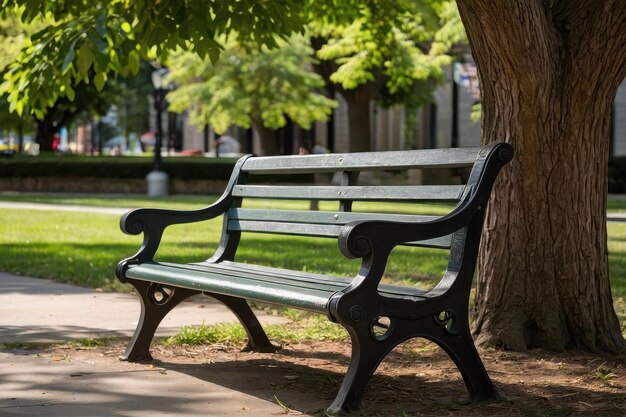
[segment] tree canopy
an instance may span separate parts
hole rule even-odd
[[[100,91],[111,74],[137,74],[141,58],[164,59],[175,47],[193,51],[215,62],[223,48],[216,38],[221,35],[229,35],[239,39],[253,40],[262,45],[275,46],[277,37],[286,36],[302,30],[302,3],[294,0],[275,2],[261,2],[249,0],[218,2],[194,0],[184,2],[169,0],[158,2],[113,0],[109,1],[59,0],[46,1],[30,0],[3,0],[3,9],[15,11],[26,24],[42,18],[49,19],[49,24],[30,38],[30,42],[4,76],[4,82],[0,90],[8,93],[12,108],[19,113],[32,112],[40,117],[60,96],[71,99],[75,96],[74,87],[78,82],[93,83]]]
[[[282,43],[276,48],[242,46],[234,40],[225,42],[222,58],[214,64],[192,52],[175,52],[168,61],[170,72],[169,78],[178,85],[176,90],[168,94],[170,109],[181,112],[190,108],[190,120],[198,126],[211,125],[217,133],[223,133],[232,125],[248,128],[252,125],[260,135],[264,154],[273,154],[278,152],[270,130],[286,126],[287,117],[307,130],[314,121],[326,119],[336,105],[335,101],[315,92],[325,84],[321,77],[309,70],[312,58],[312,52],[301,36],[293,36],[288,43]]]
[[[307,25],[307,31],[320,62],[314,66],[316,71],[326,79],[329,96],[339,92],[347,102],[351,151],[370,151],[370,104],[373,100],[385,107],[401,104],[413,109],[432,100],[431,94],[436,85],[443,80],[443,66],[453,61],[448,52],[454,44],[464,39],[463,29],[454,1],[435,1],[398,1],[393,4],[389,3],[390,11],[385,11],[387,18],[380,20],[379,4],[372,2],[360,6],[360,12],[353,15],[351,20],[328,21],[324,16],[314,17]]]
[[[15,111],[21,109],[20,102],[6,100],[11,93],[6,90],[0,97],[0,119],[2,128],[22,133],[27,133],[34,128],[37,135],[37,140],[43,150],[50,150],[53,136],[62,126],[66,126],[79,116],[102,116],[115,106],[121,107],[122,103],[131,103],[145,102],[139,105],[132,105],[132,110],[125,112],[124,127],[132,126],[137,129],[147,117],[148,107],[146,95],[151,92],[151,88],[141,94],[135,94],[142,88],[137,77],[118,77],[99,90],[88,80],[71,78],[71,94],[56,94],[56,99],[46,101],[46,105],[35,113],[38,117],[34,118],[30,113]],[[6,10],[0,16],[0,75],[10,77],[12,65],[24,52],[24,48],[32,48],[31,38],[54,22],[51,18],[45,17],[26,23],[21,22],[19,15]],[[139,129],[140,133],[146,130],[147,125]],[[25,89],[32,83],[27,80]]]
[[[339,1],[335,0],[263,2],[248,0],[221,2],[207,2],[202,0],[149,2],[62,0],[45,1],[23,0],[3,0],[3,8],[19,15],[24,22],[34,22],[45,17],[47,25],[32,36],[27,46],[9,69],[1,89],[9,93],[12,106],[19,113],[30,111],[38,115],[59,96],[74,97],[73,86],[80,81],[93,83],[100,90],[112,74],[136,74],[141,58],[165,60],[171,51],[178,49],[194,52],[215,63],[224,49],[225,39],[232,39],[241,44],[251,43],[275,48],[281,39],[296,33],[304,33],[306,23],[309,31],[330,41],[319,54],[338,63],[337,73],[332,78],[349,90],[385,71],[390,81],[389,88],[393,93],[405,87],[412,77],[424,77],[447,51],[437,45],[449,41],[449,29],[451,1],[435,0],[409,1],[401,0]],[[432,49],[423,54],[418,47],[429,49],[426,44],[437,35]],[[414,48],[398,54],[398,47],[410,45]],[[435,35],[443,17],[444,27],[440,34]],[[408,59],[415,68],[409,69],[404,64]]]

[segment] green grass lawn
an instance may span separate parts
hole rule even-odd
[[[88,287],[117,291],[130,291],[130,286],[118,282],[114,275],[114,267],[119,260],[133,254],[140,245],[142,237],[125,235],[118,229],[119,216],[107,214],[0,209],[0,270],[30,276],[47,278]],[[238,256],[240,261],[294,269],[350,276],[359,269],[359,260],[347,260],[340,254],[335,240],[253,234],[243,236]],[[159,260],[182,262],[203,260],[209,257],[218,245],[222,220],[217,219],[197,225],[181,225],[168,228],[157,256]],[[415,248],[397,248],[390,259],[385,280],[424,287],[432,287],[446,267],[446,251]],[[210,203],[215,197],[175,196],[164,199],[156,199],[144,197],[116,198],[60,196],[22,196],[3,196],[0,200],[133,208],[138,207],[165,207],[179,209],[195,209]],[[626,223],[608,223],[609,270],[615,302],[621,320],[626,326]],[[449,205],[423,205],[415,209],[415,205],[407,204],[403,210],[408,212],[442,214],[449,210]],[[273,207],[277,202],[266,200],[255,202],[256,207]],[[626,200],[612,202],[612,210],[626,209]],[[305,208],[308,203],[291,203],[289,209]],[[334,209],[334,204],[322,202],[319,208],[329,210]],[[384,204],[372,204],[368,208],[385,210]],[[296,246],[306,247],[306,257],[301,251],[291,250]]]

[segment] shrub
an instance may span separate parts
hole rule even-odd
[[[0,177],[74,177],[119,178],[131,179],[136,178],[144,178],[153,168],[153,158],[141,157],[122,157],[100,156],[102,157],[42,155],[40,156],[20,156],[8,159],[0,159]],[[171,178],[188,179],[225,180],[229,178],[236,160],[232,158],[218,158],[168,157],[163,159],[163,166]]]

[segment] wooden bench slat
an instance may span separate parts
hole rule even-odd
[[[403,221],[410,222],[420,222],[434,220],[442,216],[402,214],[382,213],[326,211],[292,210],[233,208],[228,210],[228,215],[229,219],[245,220],[268,221],[279,221],[293,223],[326,224],[332,224],[343,225],[353,221],[370,220]]]
[[[338,225],[305,224],[263,221],[229,220],[228,225],[228,230],[232,231],[243,232],[271,233],[278,234],[302,236],[301,235],[319,237],[336,238],[339,234],[342,226]],[[451,235],[420,241],[407,242],[404,246],[410,246],[443,249],[449,249],[451,244]]]
[[[378,289],[382,294],[387,295],[404,296],[402,297],[410,296],[418,298],[425,298],[426,290],[414,287],[392,285],[386,284],[381,284]],[[278,271],[293,272],[293,271],[277,268],[272,268],[251,264],[224,261],[215,265],[219,267],[232,267],[237,270],[243,271],[248,270],[262,275],[267,274],[274,276]],[[340,277],[324,275],[301,271],[296,272],[299,277],[318,283],[321,282],[343,282],[344,278]]]
[[[433,202],[455,202],[460,199],[465,187],[461,185],[429,186],[414,185],[410,186],[352,186],[348,187],[334,186],[296,186],[236,185],[233,190],[234,197],[260,198],[318,200],[381,201],[395,201],[399,200]]]
[[[438,149],[382,152],[291,156],[272,156],[251,158],[244,163],[242,170],[253,174],[279,174],[314,173],[346,171],[404,169],[413,168],[443,168],[472,166],[481,148]]]
[[[326,276],[302,273],[301,271],[296,271],[267,267],[262,267],[255,269],[247,268],[245,264],[235,262],[221,263],[209,263],[204,262],[183,265],[171,264],[177,267],[201,272],[214,273],[216,272],[225,276],[229,276],[234,279],[243,278],[253,280],[259,283],[284,284],[288,282],[291,287],[296,288],[301,288],[305,290],[322,291],[333,293],[346,287],[350,283],[350,279],[344,277]]]
[[[127,272],[127,277],[197,290],[229,295],[234,291],[238,294],[245,294],[245,298],[261,302],[276,303],[317,312],[324,312],[327,300],[335,293],[347,287],[352,280],[348,278],[324,275],[233,262],[181,264],[165,263],[147,263],[131,267]],[[383,284],[379,286],[379,290],[384,296],[395,297],[411,297],[422,300],[426,291],[418,288]]]
[[[195,270],[188,268],[183,268],[178,264],[171,264],[146,263],[130,267],[126,272],[127,277],[178,287],[227,295],[236,294],[240,297],[250,300],[279,304],[315,312],[324,312],[328,300],[334,292],[320,289],[305,289],[293,285],[293,279],[282,282],[263,282],[261,286],[257,279],[229,275],[217,270]]]
[[[300,224],[296,223],[273,222],[267,221],[228,220],[228,229],[232,231],[246,231],[264,233],[275,233],[291,235],[301,235],[321,237],[337,237],[342,227],[341,225]]]

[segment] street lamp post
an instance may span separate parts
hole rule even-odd
[[[152,81],[154,89],[154,107],[156,114],[156,133],[154,151],[154,157],[153,170],[147,175],[148,193],[149,196],[163,196],[168,195],[168,183],[169,179],[168,175],[162,168],[162,157],[161,153],[163,133],[162,124],[162,113],[166,105],[165,97],[169,89],[165,82],[164,78],[168,72],[165,68],[159,68],[152,73]]]

